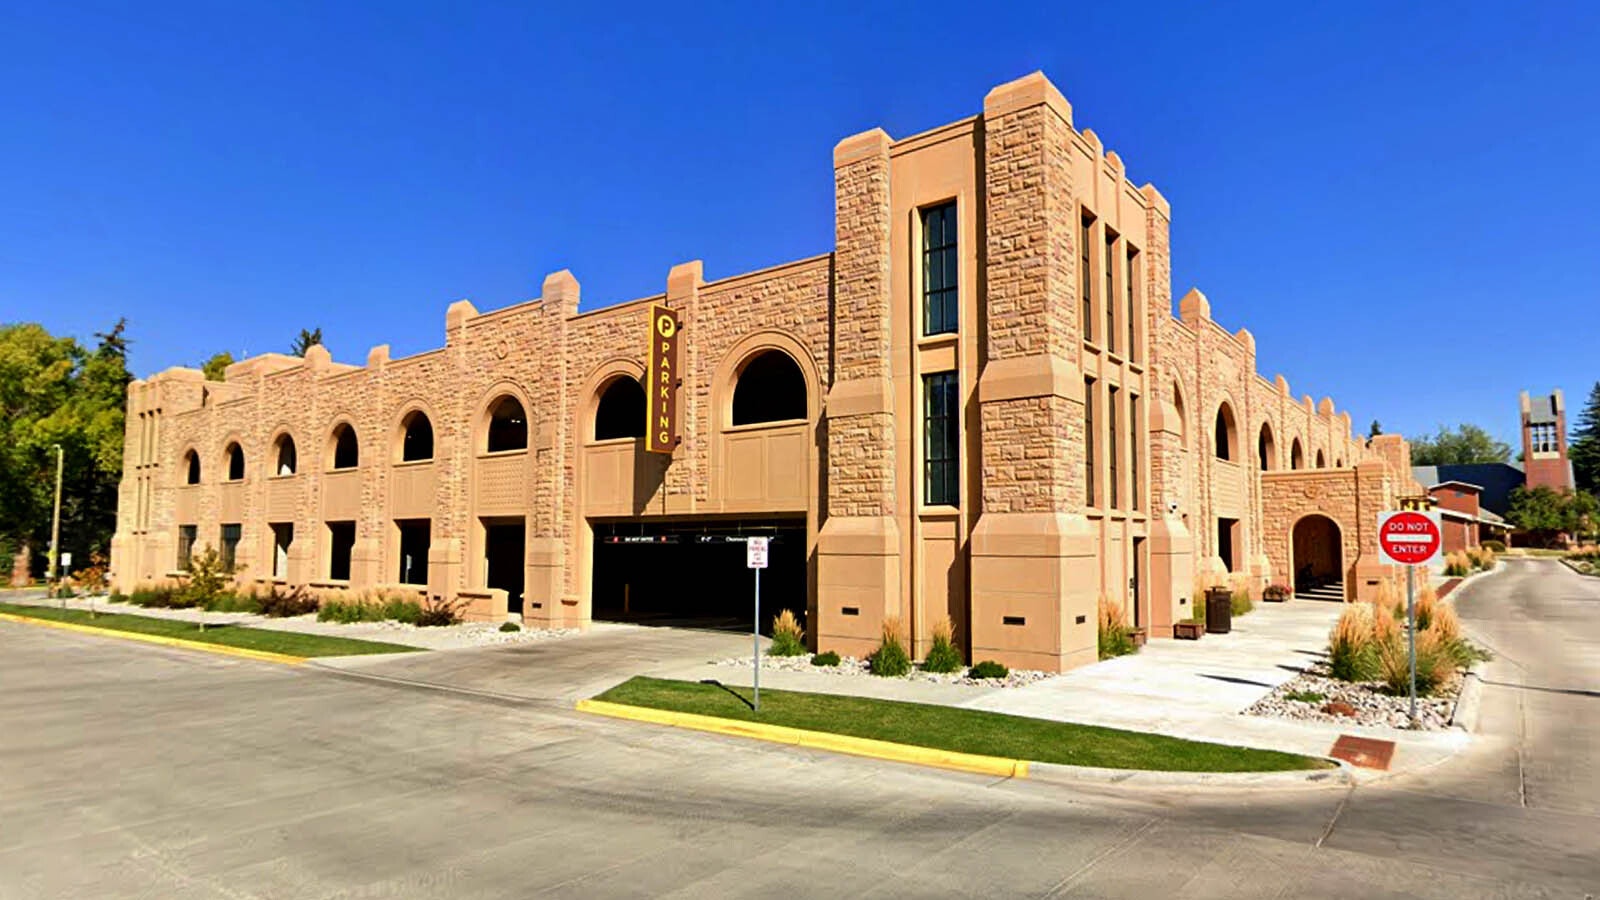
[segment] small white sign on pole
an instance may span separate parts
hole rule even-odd
[[[747,567],[751,569],[763,569],[768,567],[769,537],[749,537],[746,542],[747,552]]]
[[[754,570],[753,665],[753,707],[755,712],[760,712],[760,635],[759,631],[760,617],[760,586],[761,570],[768,567],[769,538],[764,536],[753,536],[746,539],[747,555],[747,568]]]
[[[71,565],[72,559],[72,554],[69,552],[64,552],[60,554],[60,565],[62,569],[65,569]]]

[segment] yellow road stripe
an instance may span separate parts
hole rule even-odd
[[[296,665],[304,662],[306,658],[270,652],[188,640],[171,637],[110,629],[0,612],[0,620],[46,627],[92,635],[119,638],[184,649],[189,649],[242,658],[288,665]]]
[[[623,719],[671,726],[875,758],[1003,777],[1027,778],[1028,761],[963,753],[851,736],[828,733],[592,700],[581,700],[575,705],[579,711]]]

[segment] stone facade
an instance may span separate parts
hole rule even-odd
[[[581,626],[596,617],[596,594],[618,574],[594,561],[616,531],[774,524],[802,541],[803,612],[818,647],[862,654],[895,618],[920,657],[937,620],[948,617],[970,657],[1056,670],[1093,661],[1097,602],[1125,604],[1135,624],[1160,638],[1189,612],[1196,575],[1230,574],[1254,590],[1295,575],[1295,528],[1309,515],[1323,516],[1340,531],[1340,553],[1306,542],[1356,597],[1379,575],[1370,545],[1377,511],[1416,491],[1402,439],[1352,437],[1350,415],[1257,374],[1254,338],[1218,326],[1205,295],[1190,290],[1172,316],[1167,202],[1152,185],[1136,186],[1093,131],[1074,128],[1071,106],[1041,74],[994,88],[979,115],[900,140],[873,129],[835,147],[836,235],[832,253],[710,282],[697,261],[673,267],[661,294],[580,314],[578,281],[567,271],[547,276],[537,300],[483,314],[465,300],[448,307],[443,348],[400,360],[375,347],[362,367],[338,364],[319,346],[302,359],[270,354],[231,365],[222,383],[176,368],[130,386],[126,462],[112,564],[118,587],[175,576],[185,549],[223,543],[236,529],[240,579],[326,588],[377,587],[466,602],[475,617],[502,618],[518,605],[526,622]],[[679,444],[671,456],[644,452],[642,438],[600,427],[645,371],[650,305],[668,304],[682,317]],[[947,287],[955,322],[934,329],[923,319],[934,283]],[[408,459],[417,421],[431,424],[431,452]],[[338,464],[336,434],[353,429],[360,453]],[[936,241],[928,217],[942,208],[951,223]],[[935,389],[955,403],[934,428]],[[740,385],[766,378],[761,396],[740,395]],[[521,540],[516,566],[507,563],[506,540]],[[243,477],[228,470],[237,445]]]

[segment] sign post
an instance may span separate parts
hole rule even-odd
[[[1379,514],[1378,531],[1381,555],[1389,561],[1406,567],[1407,578],[1406,599],[1409,651],[1409,696],[1410,702],[1409,721],[1412,728],[1419,726],[1416,709],[1416,657],[1415,574],[1416,567],[1434,562],[1439,557],[1442,547],[1442,532],[1439,512],[1389,511]]]
[[[759,712],[760,708],[759,678],[760,666],[759,624],[760,620],[760,581],[761,571],[768,566],[769,538],[752,536],[746,540],[747,558],[747,568],[754,570],[753,670],[754,674],[753,703],[754,711]]]

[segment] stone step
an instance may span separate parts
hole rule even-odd
[[[1331,602],[1343,602],[1345,598],[1344,589],[1342,583],[1333,583],[1312,590],[1296,592],[1295,597],[1299,599],[1317,600]]]

